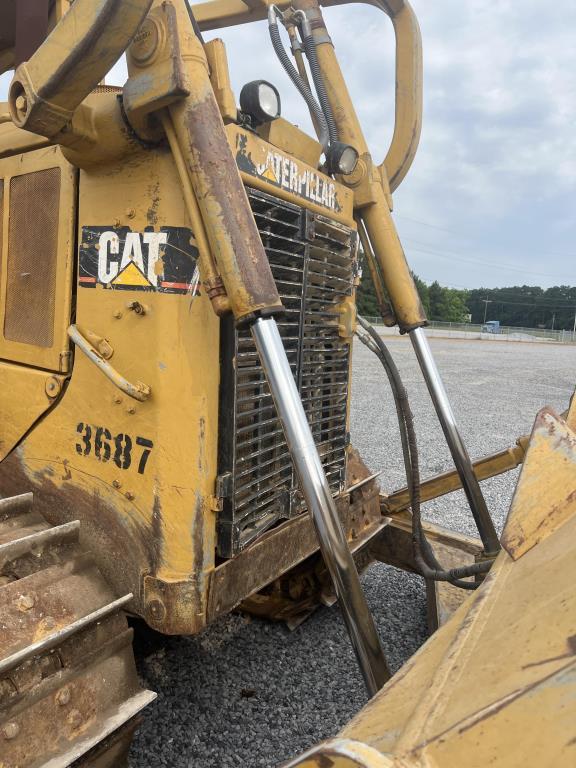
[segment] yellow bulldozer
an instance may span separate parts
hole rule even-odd
[[[5,0],[0,5],[0,73],[14,70],[7,101],[0,110],[0,767],[124,766],[133,731],[154,694],[141,688],[136,674],[127,615],[139,617],[160,633],[192,635],[237,607],[294,622],[331,593],[336,595],[371,700],[341,734],[291,762],[291,766],[376,768],[576,765],[576,402],[561,417],[546,408],[537,415],[533,433],[497,455],[470,460],[424,332],[427,322],[391,216],[392,195],[410,168],[419,141],[422,109],[422,59],[419,26],[408,0],[369,0],[390,18],[396,35],[396,116],[391,147],[380,166],[372,160],[320,9],[344,1],[215,0],[192,6],[183,0]],[[355,334],[378,356],[394,396],[406,473],[406,488],[386,496],[349,441],[351,350]],[[421,575],[426,583],[433,636],[392,679],[357,574],[375,559]],[[453,458],[455,471],[421,481],[414,425],[405,388],[382,337],[356,311],[360,250],[372,275],[383,319],[409,336]],[[278,89],[262,78],[232,92],[225,45],[206,31],[267,19],[270,44],[309,110],[316,134],[311,137],[283,117]],[[478,530],[478,540],[422,522],[421,503],[463,487]],[[523,464],[503,536],[497,535],[478,482]],[[128,78],[123,88],[103,85],[106,73],[126,53]]]

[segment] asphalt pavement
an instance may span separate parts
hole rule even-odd
[[[366,701],[366,693],[337,608],[321,608],[293,633],[281,625],[230,614],[195,638],[167,638],[138,629],[135,654],[143,683],[158,693],[158,699],[148,710],[132,749],[130,768],[224,768],[276,766],[323,739],[335,735]],[[432,338],[432,347],[469,451],[474,458],[513,445],[517,437],[529,433],[537,410],[546,405],[563,412],[576,382],[576,346]],[[355,342],[350,436],[373,471],[383,470],[379,483],[388,492],[405,484],[394,405],[379,362],[364,346]],[[392,670],[398,669],[426,639],[426,595],[420,578],[377,563],[363,577],[364,587]],[[423,478],[452,468],[451,460],[408,340],[404,336],[385,336],[403,377],[415,417]],[[474,525],[462,492],[424,505],[425,516],[446,526],[474,535]],[[517,471],[482,483],[486,499],[498,527],[503,525],[517,476]]]

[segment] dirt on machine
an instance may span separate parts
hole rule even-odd
[[[576,402],[560,415],[544,408],[531,431],[492,456],[470,458],[423,328],[428,324],[392,218],[392,195],[404,179],[417,152],[422,120],[422,45],[416,16],[407,0],[374,0],[396,32],[395,128],[387,155],[379,164],[372,159],[320,7],[341,4],[340,0],[295,0],[291,4],[216,0],[192,6],[185,0],[7,0],[0,5],[0,72],[15,71],[0,113],[0,768],[116,767],[126,765],[132,735],[155,696],[137,680],[129,615],[164,634],[193,635],[236,608],[297,627],[318,605],[338,602],[367,688],[368,704],[339,735],[291,761],[290,766],[348,768],[573,765],[576,758]],[[349,439],[352,351],[355,338],[378,356],[398,419],[407,486],[385,493]],[[431,639],[392,678],[358,575],[375,560],[415,573],[426,581]],[[453,460],[455,470],[432,478],[421,478],[416,430],[407,391],[384,339],[356,310],[361,253],[373,280],[383,320],[410,338]],[[280,95],[272,82],[255,80],[233,93],[226,47],[213,30],[263,20],[265,37],[309,111],[316,135],[308,135],[282,115]],[[422,503],[462,488],[479,537],[455,533],[422,520]],[[498,537],[479,482],[522,465],[504,533]],[[105,75],[125,53],[129,77],[122,88],[104,85]]]

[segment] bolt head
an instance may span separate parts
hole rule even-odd
[[[113,313],[113,317],[116,319],[121,319],[122,317],[123,316],[121,311],[116,311]]]
[[[9,699],[11,696],[17,692],[15,685],[7,678],[0,680],[0,706],[5,701]]]
[[[59,380],[55,377],[51,376],[46,380],[45,390],[48,397],[54,398],[60,393],[61,389],[61,384]]]
[[[68,723],[71,727],[75,729],[79,727],[82,723],[84,719],[81,712],[76,709],[71,709],[66,719]]]
[[[55,699],[57,704],[61,706],[66,706],[70,702],[71,696],[71,692],[69,687],[65,686],[56,693]]]
[[[119,489],[121,488],[121,484],[120,481],[116,480],[115,479],[112,483],[113,487],[117,489]]]
[[[29,594],[20,595],[16,601],[16,605],[19,611],[25,612],[33,608],[35,604],[35,600],[33,596]]]
[[[19,735],[20,731],[20,727],[18,723],[13,721],[7,723],[3,726],[2,731],[3,735],[6,740],[11,740],[15,738]]]
[[[162,602],[158,599],[153,599],[148,605],[148,609],[150,617],[155,621],[159,622],[163,621],[166,615],[166,608]]]
[[[16,98],[15,103],[16,108],[19,112],[26,113],[28,108],[28,104],[26,96],[23,93]]]
[[[130,501],[134,500],[135,499],[135,495],[132,492],[128,491],[125,494],[126,499]]]

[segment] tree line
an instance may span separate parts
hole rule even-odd
[[[413,274],[418,291],[428,319],[437,321],[482,323],[486,320],[498,320],[503,326],[573,330],[576,316],[576,286],[557,286],[546,289],[536,286],[513,286],[500,288],[463,290],[441,286],[437,280],[428,284]],[[364,315],[375,317],[380,315],[374,287],[369,270],[361,258],[362,276],[357,298],[359,312]]]

